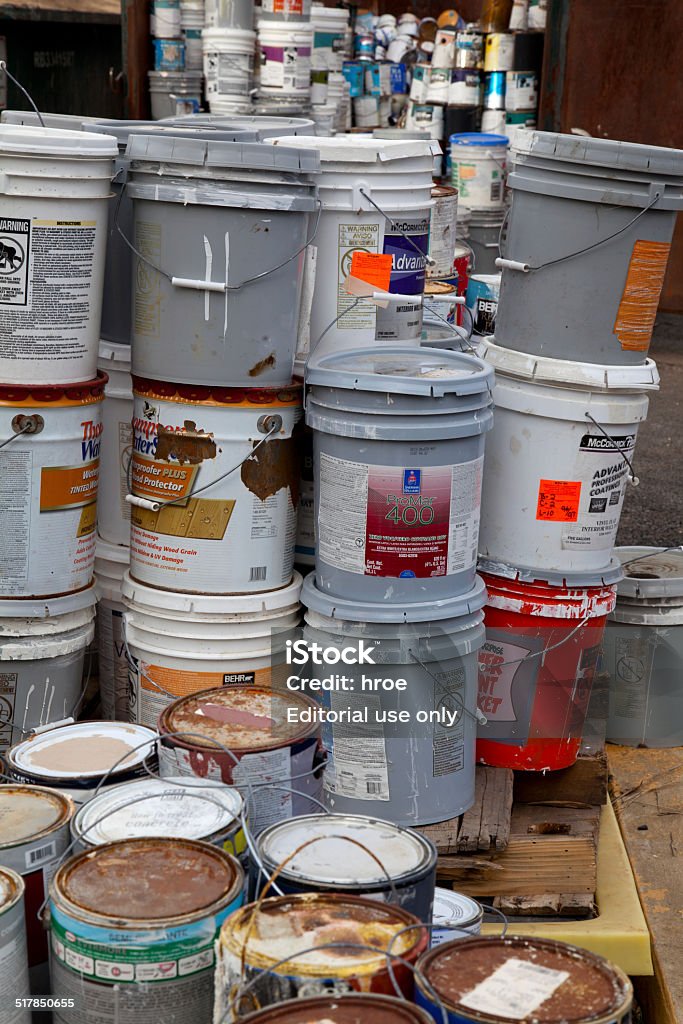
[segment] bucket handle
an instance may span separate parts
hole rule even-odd
[[[399,234],[418,254],[424,258],[427,266],[434,266],[436,262],[428,253],[423,252],[410,236],[398,230],[395,222],[371,197],[369,187],[362,183],[357,186],[359,194],[377,210],[389,223],[392,231]]]
[[[527,262],[498,257],[495,261],[496,266],[501,268],[524,273],[536,272],[585,254],[611,241],[631,228],[635,223],[655,206],[663,193],[663,187],[651,182],[650,191],[655,189],[653,197],[648,204],[642,209],[626,224],[621,228],[604,238],[582,249],[548,261],[537,266],[533,266]]]
[[[24,87],[9,71],[5,60],[0,60],[0,71],[4,73],[7,78],[18,88],[27,99],[34,111],[42,128],[46,127],[42,116],[36,104],[30,94]]]
[[[634,487],[638,486],[640,482],[634,470],[632,463],[628,457],[614,442],[610,436],[596,419],[587,411],[584,416],[594,424],[609,443],[612,449],[621,457],[628,467],[629,472],[627,478]]]
[[[20,415],[15,417],[12,422],[12,426],[15,432],[0,443],[0,449],[5,447],[22,434],[36,434],[42,431],[44,425],[44,421],[42,417],[36,414],[29,416]]]
[[[411,648],[407,651],[412,657],[441,689],[441,696],[455,697],[460,706],[462,713],[471,719],[475,724],[484,726],[488,724],[488,720],[477,705],[472,713],[465,705],[464,701],[459,693],[454,693],[450,691],[446,691],[436,676],[429,670],[425,664],[415,653]]]

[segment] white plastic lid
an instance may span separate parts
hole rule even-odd
[[[112,158],[118,155],[118,147],[116,139],[109,135],[91,134],[80,131],[27,125],[0,124],[0,149],[4,154],[51,156],[59,158]]]
[[[430,158],[441,153],[440,143],[427,137],[422,141],[414,140],[406,141],[395,139],[379,139],[371,136],[338,134],[332,137],[289,136],[272,138],[265,140],[269,144],[286,146],[290,148],[315,149],[319,151],[321,164],[328,162],[373,163],[412,159],[421,157]]]
[[[186,613],[220,615],[237,615],[247,613],[266,613],[291,607],[298,604],[303,580],[301,575],[295,571],[291,582],[288,586],[272,591],[241,595],[206,595],[184,594],[150,587],[136,581],[126,572],[123,578],[122,595],[128,604],[133,605],[143,610],[149,609],[151,613],[161,610],[178,614]]]
[[[96,601],[95,585],[92,584],[85,589],[69,594],[57,597],[0,600],[0,618],[41,619],[52,619],[65,614],[95,607]]]
[[[116,370],[126,371],[130,371],[131,363],[131,347],[129,344],[117,343],[101,339],[99,344],[98,359],[98,368],[103,369],[106,371],[112,368]]]
[[[672,550],[662,548],[641,546],[615,548],[615,553],[624,568],[625,575],[618,585],[617,590],[618,597],[634,599],[647,599],[683,597],[683,550],[680,546]]]
[[[126,545],[119,545],[108,542],[98,535],[96,541],[95,559],[96,559],[95,571],[98,572],[97,560],[104,560],[114,563],[118,566],[127,566],[130,561],[130,548]],[[101,571],[102,567],[101,565],[98,570]]]
[[[11,749],[8,756],[13,766],[42,779],[99,779],[117,764],[111,776],[128,771],[140,765],[144,759],[155,752],[156,733],[145,727],[129,723],[104,721],[68,724],[36,734]]]
[[[585,165],[607,166],[612,171],[623,170],[647,173],[653,176],[661,174],[679,177],[683,175],[683,150],[614,140],[530,130],[518,135],[515,141],[515,148],[518,154],[528,154],[546,159],[553,159]]]

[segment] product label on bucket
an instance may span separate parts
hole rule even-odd
[[[614,546],[630,469],[621,452],[630,462],[635,448],[636,435],[635,431],[607,437],[601,434],[586,434],[581,437],[576,465],[576,479],[580,481],[580,494],[576,516],[562,520],[565,524],[562,528],[562,549],[584,549],[599,550],[610,549]]]
[[[192,671],[151,664],[138,659],[137,670],[131,667],[130,712],[132,721],[154,728],[162,711],[176,698],[222,686],[243,685],[269,686],[271,679],[270,668],[264,668],[237,672],[228,670],[224,672]]]
[[[18,679],[18,672],[0,672],[0,754],[8,749],[13,743],[13,725],[15,701]]]
[[[206,72],[206,88],[207,96],[226,94],[248,95],[251,84],[251,77],[253,73],[253,58],[252,54],[210,52],[206,54],[204,58]]]
[[[374,466],[336,458],[323,454],[320,460],[319,556],[324,561],[346,571],[370,576],[423,578],[455,574],[470,569],[476,560],[483,458],[452,466],[432,467],[406,467]]]
[[[426,255],[428,251],[430,219],[426,216],[419,218],[405,218],[395,220],[391,232],[384,235],[383,253],[392,257],[389,292],[396,294],[421,296],[424,292],[426,273]],[[420,332],[422,323],[421,302],[406,302],[402,304],[391,303],[387,308],[377,308],[376,339],[382,340],[415,338]]]
[[[536,694],[539,660],[536,656],[543,648],[543,638],[528,636],[510,636],[505,632],[487,627],[487,641],[478,652],[478,707],[488,720],[481,734],[482,738],[520,745],[529,739],[532,712]]]
[[[375,325],[377,307],[369,301],[358,301],[356,296],[350,294],[346,289],[346,279],[351,273],[352,263],[357,253],[366,254],[371,253],[375,254],[379,252],[380,228],[379,223],[369,224],[349,224],[339,224],[338,233],[338,260],[337,327],[342,330],[367,329]]]
[[[361,729],[345,723],[325,724],[323,732],[323,741],[331,754],[324,776],[324,788],[330,793],[354,799],[370,801],[376,800],[389,801],[391,796],[386,746],[383,728],[377,720],[381,710],[381,702],[378,696],[350,692],[340,693],[332,691],[329,696],[331,710],[338,712],[348,709],[369,715],[369,724]]]
[[[527,1018],[552,996],[557,989],[570,977],[567,971],[559,971],[527,961],[514,958],[510,958],[460,999],[462,1005],[482,1013],[521,1020]]]
[[[310,85],[310,58],[311,50],[310,46],[304,46],[274,47],[261,44],[260,83],[262,87],[301,91],[307,90]]]

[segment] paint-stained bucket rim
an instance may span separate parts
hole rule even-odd
[[[21,838],[8,842],[0,842],[0,850],[9,850],[26,845],[49,835],[66,825],[71,821],[75,813],[75,805],[72,799],[66,794],[49,787],[11,781],[0,788],[0,803],[4,797],[11,796],[12,792],[19,792],[29,797],[42,797],[47,802],[56,807],[56,818],[51,823],[34,832],[29,832]],[[5,753],[5,762],[7,757]]]
[[[3,865],[0,868],[0,924],[4,915],[16,907],[23,899],[25,891],[25,884],[22,877],[16,872],[10,868]],[[8,891],[3,897],[3,886],[6,884]]]
[[[160,612],[175,614],[212,615],[223,615],[232,622],[254,614],[266,614],[296,608],[299,604],[303,579],[301,575],[294,569],[291,583],[274,590],[241,595],[191,594],[166,590],[139,582],[127,571],[123,573],[121,592],[129,610],[154,617]]]
[[[485,574],[483,578],[487,587],[487,606],[515,613],[541,618],[578,620],[599,618],[612,612],[616,604],[616,589],[614,585],[579,588],[559,588],[541,581],[523,582]]]
[[[29,619],[38,621],[57,618],[62,615],[89,609],[95,610],[97,598],[94,581],[86,587],[68,594],[47,597],[9,598],[0,599],[0,619],[5,618]]]
[[[309,607],[335,621],[343,622],[394,623],[398,624],[415,623],[455,619],[476,614],[486,605],[486,589],[482,576],[476,576],[471,590],[461,595],[412,603],[398,607],[392,606],[390,601],[362,602],[346,598],[342,599],[326,593],[318,588],[314,573],[308,573],[304,580],[302,590],[302,602],[305,607]]]
[[[296,382],[282,386],[258,387],[229,387],[194,384],[187,384],[132,375],[133,394],[142,397],[151,397],[161,401],[174,402],[185,404],[226,407],[247,406],[260,407],[301,406],[304,385]]]
[[[420,1007],[397,997],[367,992],[349,992],[339,996],[315,996],[297,999],[290,999],[256,1011],[240,1018],[240,1024],[308,1024],[312,1020],[318,1020],[310,1014],[325,1014],[324,1021],[333,1020],[327,1011],[330,1006],[343,1006],[356,1007],[362,1012],[367,1014],[367,1020],[371,1022],[373,1009],[385,1009],[395,1012],[395,1020],[392,1024],[433,1024],[433,1017]]]
[[[9,767],[18,772],[54,786],[61,784],[70,789],[87,788],[94,782],[106,776],[108,782],[113,783],[120,775],[141,769],[144,759],[155,754],[157,734],[146,726],[134,723],[100,720],[92,720],[59,725],[33,735],[10,748],[5,755]],[[77,770],[66,772],[41,767],[24,760],[28,750],[49,746],[56,741],[87,737],[98,731],[102,734],[110,733],[114,739],[117,733],[129,732],[131,741],[131,758],[113,768],[102,768],[90,771]]]
[[[61,406],[89,404],[103,401],[105,396],[105,387],[109,379],[108,374],[99,369],[96,377],[88,381],[75,384],[0,384],[0,406],[29,405],[40,407],[49,407],[58,402]]]
[[[624,571],[618,558],[611,557],[609,564],[601,570],[571,570],[563,571],[522,566],[513,566],[506,563],[480,558],[478,564],[478,573],[506,580],[515,580],[529,585],[538,582],[556,587],[575,588],[588,588],[608,586],[616,584],[623,579]]]

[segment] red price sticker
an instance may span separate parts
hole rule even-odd
[[[536,519],[542,521],[567,522],[574,522],[578,520],[581,489],[581,482],[541,479],[539,487]]]
[[[374,254],[359,250],[353,252],[349,276],[367,283],[380,290],[387,291],[389,287],[392,267],[392,254]]]

